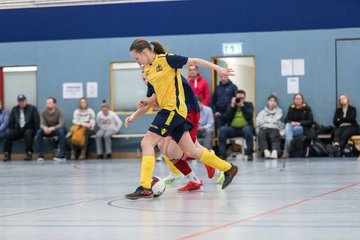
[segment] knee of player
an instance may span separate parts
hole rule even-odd
[[[148,147],[153,148],[154,148],[156,144],[157,143],[152,142],[151,139],[145,138],[143,138],[141,142],[141,146],[144,150],[144,148],[150,148]]]

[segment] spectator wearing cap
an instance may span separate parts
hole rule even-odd
[[[43,141],[43,137],[49,138],[54,137],[58,137],[59,145],[59,151],[58,155],[54,157],[54,160],[57,161],[65,160],[65,142],[66,144],[65,135],[66,133],[65,122],[63,114],[57,107],[57,100],[53,97],[48,97],[46,101],[46,109],[41,113],[40,118],[40,129],[37,130],[36,137],[36,144],[38,156],[38,161],[44,160]]]
[[[26,156],[25,156],[24,160],[28,161],[32,160],[33,147],[34,137],[38,128],[39,130],[40,119],[38,111],[36,107],[28,103],[25,95],[21,94],[17,96],[18,105],[14,107],[11,111],[9,121],[9,130],[5,137],[4,146],[4,161],[11,161],[12,145],[14,141],[24,138]]]
[[[191,65],[188,69],[188,80],[193,91],[195,95],[201,97],[202,103],[203,104],[207,106],[209,106],[211,98],[210,93],[209,86],[207,80],[202,77],[202,76],[198,71],[198,67],[196,66]]]
[[[1,99],[0,101],[0,141],[2,141],[5,137],[6,134],[8,130],[9,120],[10,112],[6,109],[3,108],[3,105]]]

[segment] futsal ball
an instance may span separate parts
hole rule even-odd
[[[166,188],[166,186],[165,181],[160,178],[156,176],[153,176],[152,179],[151,187],[154,194],[154,197],[160,197],[164,192]]]

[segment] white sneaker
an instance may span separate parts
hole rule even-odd
[[[65,162],[66,160],[66,158],[64,154],[60,154],[52,159],[56,162]]]
[[[264,157],[267,159],[271,158],[271,154],[269,150],[265,149],[264,152]]]
[[[39,162],[43,162],[44,161],[44,157],[40,156],[37,158],[38,163]]]
[[[277,159],[278,158],[278,154],[277,150],[273,150],[270,157],[272,159]]]

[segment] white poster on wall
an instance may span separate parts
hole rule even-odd
[[[83,97],[83,84],[81,83],[63,83],[63,99],[78,99],[82,97]]]
[[[87,97],[90,98],[97,98],[98,96],[98,83],[96,82],[87,82]]]
[[[293,75],[296,76],[301,76],[305,75],[305,68],[304,59],[293,59]]]
[[[287,80],[287,93],[290,94],[294,94],[299,93],[299,78],[297,77],[288,77]]]
[[[292,59],[282,59],[281,62],[281,75],[284,76],[292,76],[293,74],[293,63]]]

